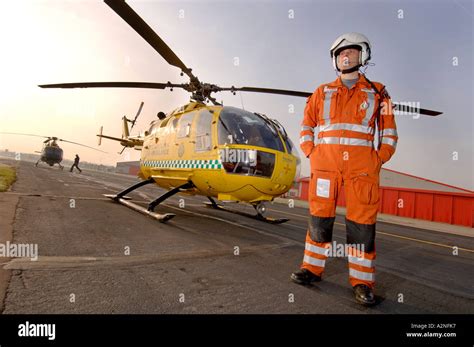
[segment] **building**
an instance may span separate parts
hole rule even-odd
[[[118,173],[131,175],[136,176],[138,175],[140,168],[140,161],[128,161],[126,162],[117,162],[115,172]]]
[[[379,212],[398,216],[471,227],[474,227],[474,192],[472,191],[423,178],[392,170],[382,168],[380,176],[380,199]],[[309,184],[309,177],[299,179],[296,185],[287,196],[293,196],[303,200],[308,200]],[[345,207],[345,199],[344,190],[338,196],[337,206]]]

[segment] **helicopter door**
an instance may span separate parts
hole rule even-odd
[[[193,123],[194,118],[197,113],[195,111],[188,113],[182,115],[179,119],[178,126],[176,136],[176,143],[178,150],[177,154],[179,159],[183,160],[190,155],[193,151],[193,142],[191,138]]]
[[[210,110],[202,110],[199,114],[196,127],[195,144],[195,152],[201,152],[210,151],[212,146],[212,128],[213,114],[208,111]]]

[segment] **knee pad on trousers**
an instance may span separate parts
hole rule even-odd
[[[311,239],[315,242],[332,242],[332,236],[333,228],[335,220],[335,217],[326,217],[310,216],[309,223],[309,234]]]
[[[375,224],[363,224],[357,223],[346,218],[345,223],[346,221],[347,241],[348,244],[356,244],[364,246],[364,252],[368,253],[372,252],[375,248]]]

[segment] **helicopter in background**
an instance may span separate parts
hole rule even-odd
[[[264,217],[265,209],[264,203],[284,194],[291,188],[300,162],[296,149],[283,127],[279,122],[259,113],[222,105],[210,94],[230,90],[234,95],[238,91],[286,95],[308,98],[313,93],[300,91],[250,87],[222,87],[201,81],[178,57],[147,23],[124,1],[105,0],[106,4],[127,23],[171,65],[181,69],[181,76],[189,76],[189,83],[115,82],[83,82],[39,85],[43,88],[130,88],[167,89],[180,88],[192,94],[190,102],[166,114],[159,112],[157,120],[153,121],[149,129],[139,136],[130,136],[127,123],[135,124],[136,118],[132,121],[123,116],[122,138],[102,135],[102,127],[97,137],[118,141],[122,146],[141,150],[140,171],[139,176],[142,181],[114,195],[107,196],[115,201],[163,222],[173,218],[174,214],[161,214],[154,212],[156,206],[177,193],[198,194],[210,199],[210,206],[217,209],[225,209],[214,200],[250,203],[258,214],[248,216],[274,224],[286,222],[287,218],[277,219]],[[149,203],[147,208],[131,202],[126,194],[148,184],[155,184],[169,191]],[[441,112],[419,109],[417,113],[435,116]],[[207,102],[212,102],[213,106],[208,106]],[[393,103],[394,108],[400,105]]]
[[[58,164],[61,170],[64,168],[61,164],[63,157],[63,149],[58,145],[58,141],[69,143],[84,147],[104,153],[107,153],[100,150],[86,145],[71,141],[66,140],[56,137],[45,136],[41,135],[20,133],[4,132],[0,132],[0,134],[13,135],[31,136],[36,137],[47,138],[43,142],[43,147],[41,151],[34,151],[39,154],[40,152],[41,156],[35,164],[36,168],[41,161],[51,166]]]

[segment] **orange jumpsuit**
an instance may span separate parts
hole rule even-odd
[[[305,108],[300,137],[300,146],[305,155],[310,158],[311,174],[309,191],[310,217],[302,267],[318,275],[322,274],[331,244],[337,198],[343,186],[345,190],[346,206],[346,236],[348,245],[357,245],[358,248],[349,248],[349,280],[352,286],[363,284],[373,288],[375,283],[375,225],[379,202],[379,174],[382,164],[388,161],[395,152],[398,137],[390,98],[381,83],[372,82],[376,89],[370,84],[363,74],[359,74],[359,80],[349,90],[342,82],[340,77],[333,82],[319,86],[313,94],[309,97]],[[376,127],[378,131],[378,143],[377,150],[373,147]]]

